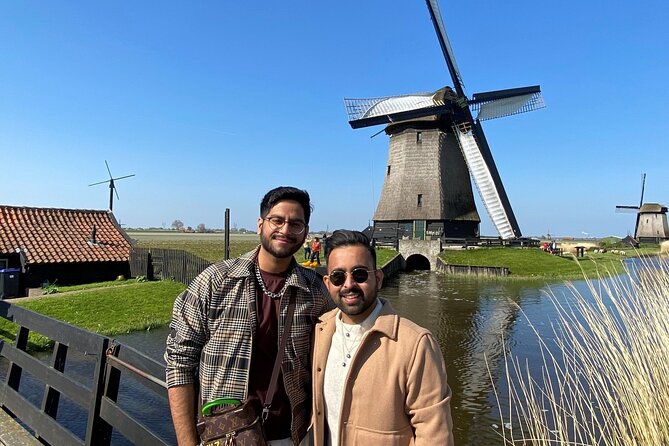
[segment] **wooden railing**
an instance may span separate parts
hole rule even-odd
[[[201,272],[209,266],[211,262],[186,251],[173,249],[153,248],[138,248],[134,247],[130,256],[130,268],[132,277],[144,276],[151,280],[163,280],[168,279],[175,280],[188,285]]]
[[[27,427],[46,445],[110,445],[113,434],[123,436],[133,444],[150,445],[174,445],[174,434],[170,424],[163,364],[129,347],[117,344],[111,339],[25,309],[5,301],[0,301],[0,316],[19,326],[13,344],[0,340],[0,356],[8,360],[5,378],[0,384],[0,407]],[[54,342],[49,361],[45,362],[28,353],[29,335],[34,332],[48,338]],[[146,426],[139,413],[158,406],[164,421],[159,428]],[[73,405],[82,415],[77,429],[58,416],[64,404]],[[36,386],[42,389],[41,403],[35,404],[34,391],[30,396],[27,389]],[[83,358],[84,368],[70,370],[71,358]],[[121,394],[127,395],[123,401],[118,400]]]

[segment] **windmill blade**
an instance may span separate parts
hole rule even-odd
[[[469,104],[473,112],[478,112],[476,119],[480,121],[519,114],[540,109],[546,107],[539,86],[526,87],[493,91],[475,94]]]
[[[641,197],[639,207],[643,206],[643,199],[645,187],[646,174],[644,172],[642,175],[642,182]]]
[[[121,177],[113,178],[113,180],[118,180],[127,178],[132,177],[136,176],[134,175],[136,174],[132,174],[130,175],[126,175]]]
[[[115,185],[113,178],[110,183],[110,187],[113,191],[116,196],[117,199],[121,199],[120,198],[118,194],[117,189]]]
[[[110,179],[113,179],[113,177],[110,170],[109,166],[106,160],[105,159],[105,164],[108,171],[108,172]]]
[[[107,183],[108,183],[112,180],[106,180],[102,181],[90,184],[87,186],[91,186]]]
[[[453,127],[464,157],[473,179],[488,213],[502,239],[510,239],[521,237],[521,232],[511,207],[488,145],[479,122],[463,123]]]
[[[447,36],[445,28],[440,12],[437,0],[426,0],[427,5],[443,54],[457,94],[461,97],[466,97],[464,90],[464,84],[455,60],[454,54]]]
[[[638,213],[638,212],[640,208],[636,206],[631,206],[617,205],[616,208],[616,213]]]
[[[424,93],[376,98],[356,99],[344,99],[346,109],[351,127],[355,129],[370,126],[441,114],[454,111],[451,101],[444,100],[444,95],[436,93]]]

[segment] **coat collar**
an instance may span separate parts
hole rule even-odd
[[[399,317],[390,304],[386,299],[380,297],[376,297],[381,301],[382,305],[381,311],[374,324],[368,332],[378,332],[387,337],[396,340],[399,327]],[[323,314],[319,319],[319,325],[329,332],[334,333],[336,325],[335,319],[340,309],[335,308],[335,309]]]

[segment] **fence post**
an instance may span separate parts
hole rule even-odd
[[[230,226],[229,228],[230,222],[230,209],[226,207],[225,212],[225,242],[224,259],[227,260],[230,258]]]

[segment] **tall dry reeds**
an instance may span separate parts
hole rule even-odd
[[[509,406],[500,416],[507,429],[502,429],[502,443],[509,445],[669,445],[669,268],[666,260],[646,259],[622,276],[604,278],[597,281],[587,281],[589,293],[581,293],[571,283],[566,301],[555,295],[550,296],[557,312],[557,321],[553,325],[554,339],[542,339],[536,331],[543,359],[539,373],[520,357],[506,357],[506,372]]]

